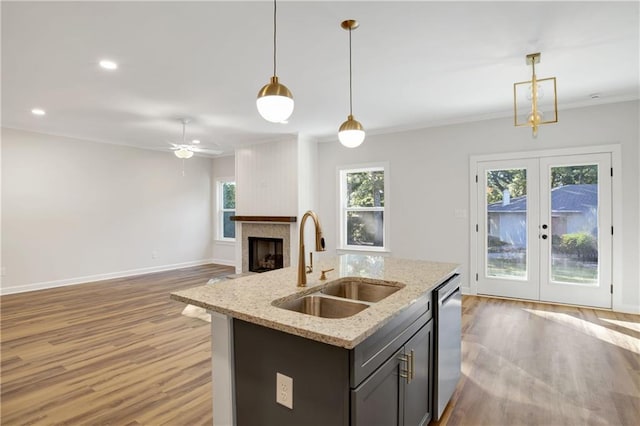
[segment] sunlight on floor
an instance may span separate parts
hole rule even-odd
[[[626,321],[614,319],[604,318],[600,317],[599,319],[602,321],[607,322],[620,327],[626,328],[633,331],[638,332],[640,333],[640,321],[636,322]]]
[[[580,401],[566,395],[559,389],[539,376],[539,370],[528,371],[495,351],[491,348],[478,343],[468,343],[468,348],[475,356],[475,360],[464,360],[462,367],[462,379],[470,381],[479,389],[486,393],[486,403],[494,406],[497,411],[504,410],[505,406],[510,406],[514,410],[546,412],[550,404],[562,406],[564,412],[570,412],[577,424],[586,424],[588,420],[597,424],[607,424],[606,419],[599,414],[580,405]],[[502,420],[498,415],[494,424],[507,425]]]
[[[599,339],[607,343],[612,344],[640,355],[640,339],[635,338],[622,333],[567,314],[533,309],[524,309],[525,311],[543,318],[565,325],[569,326],[574,329],[592,337]],[[605,320],[608,321],[616,321],[614,320]]]

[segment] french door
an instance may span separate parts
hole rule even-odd
[[[611,154],[605,153],[516,159],[477,162],[478,192],[478,293],[501,296],[607,308],[611,308],[611,222]]]

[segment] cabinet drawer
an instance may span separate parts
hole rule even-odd
[[[431,306],[431,293],[421,297],[409,307],[401,312],[388,323],[360,344],[350,351],[350,363],[352,367],[350,373],[350,387],[355,388],[367,377],[372,373],[400,348],[404,345],[406,341],[431,319],[432,315]]]

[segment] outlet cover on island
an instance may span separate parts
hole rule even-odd
[[[287,376],[277,372],[276,377],[276,402],[290,409],[293,409],[293,379]]]

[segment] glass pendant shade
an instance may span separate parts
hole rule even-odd
[[[266,120],[270,122],[279,123],[286,121],[292,114],[294,107],[294,101],[291,93],[285,85],[278,83],[278,76],[272,76],[269,84],[262,87],[258,93],[256,103],[259,114]]]
[[[188,159],[190,158],[195,154],[190,150],[186,148],[182,147],[181,148],[175,151],[174,152],[175,156],[182,159]]]
[[[338,135],[340,143],[346,147],[350,148],[354,148],[359,146],[364,141],[365,137],[365,132],[363,127],[360,122],[354,119],[352,115],[349,115],[347,120],[340,126]]]

